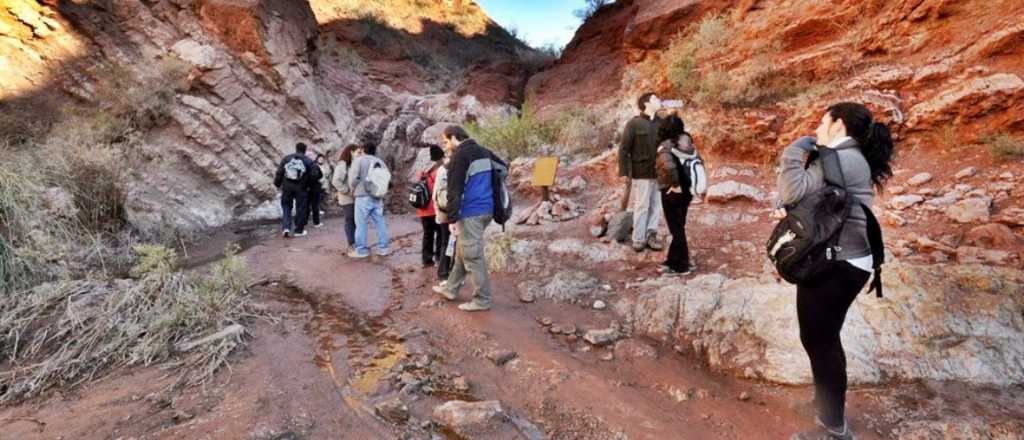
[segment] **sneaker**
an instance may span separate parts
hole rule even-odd
[[[463,303],[458,306],[458,309],[466,312],[487,311],[491,309],[490,305],[481,304],[474,300],[469,302]]]
[[[295,238],[296,237],[304,237],[308,235],[308,231],[302,230],[304,231],[297,232],[293,234]]]
[[[827,427],[816,417],[815,421],[817,425],[815,428],[795,434],[789,440],[855,440],[855,437],[846,422],[842,427],[834,428]]]
[[[632,249],[636,252],[642,252],[647,248],[646,243],[640,243],[634,242],[632,245]]]
[[[443,281],[443,282],[439,284],[432,287],[432,290],[447,300],[453,301],[457,298],[456,295],[451,292],[447,290],[447,281]]]
[[[664,248],[662,240],[660,239],[655,231],[650,231],[647,236],[646,246],[655,251],[660,251]]]
[[[387,256],[391,254],[391,251],[388,249],[379,249],[375,251],[375,254],[379,256]]]
[[[292,236],[292,232],[289,230],[286,229],[282,231],[282,237],[285,238],[291,238]]]
[[[357,259],[361,259],[368,258],[370,254],[361,254],[356,250],[355,249],[351,249],[346,255],[351,258]]]
[[[323,224],[321,223],[315,223],[313,226],[317,228],[319,228],[323,227]]]

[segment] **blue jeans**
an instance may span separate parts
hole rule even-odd
[[[281,204],[283,213],[282,224],[283,230],[300,233],[304,230],[308,220],[308,194],[305,192],[292,191],[284,190],[281,196]],[[295,227],[294,231],[292,229],[292,218],[293,208],[295,213]]]
[[[377,252],[387,252],[389,245],[389,239],[383,210],[384,208],[382,199],[378,199],[368,196],[363,196],[355,198],[355,220],[356,224],[355,239],[355,247],[357,252],[361,255],[369,255],[369,248],[367,244],[369,221],[373,222],[378,234],[378,241]]]

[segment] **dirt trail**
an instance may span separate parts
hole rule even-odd
[[[810,398],[810,390],[755,383],[709,372],[695,359],[657,342],[632,339],[615,350],[593,347],[570,336],[554,335],[538,323],[544,316],[561,325],[588,328],[608,326],[615,314],[543,299],[528,305],[520,302],[515,286],[523,280],[518,273],[495,276],[495,306],[490,313],[466,314],[429,292],[435,271],[419,268],[418,224],[408,218],[391,218],[394,255],[355,262],[343,256],[340,220],[331,219],[305,239],[278,239],[272,226],[245,229],[242,235],[228,229],[192,253],[205,261],[228,241],[244,241],[246,258],[259,281],[254,293],[280,320],[256,325],[253,342],[211,386],[175,392],[163,391],[170,382],[157,368],[142,368],[115,375],[66,395],[59,394],[0,410],[0,439],[133,438],[321,439],[458,438],[428,422],[433,407],[447,400],[500,400],[509,412],[543,429],[549,438],[601,439],[786,438],[809,420],[791,407]],[[859,390],[852,392],[849,416],[861,439],[886,438],[898,419],[886,405],[896,401],[908,406],[940,408],[936,403],[955,400],[939,386],[910,385],[888,390]],[[394,424],[375,414],[375,405],[397,397],[409,406],[410,420]],[[494,351],[514,351],[517,357],[500,367],[487,358]],[[522,429],[507,428],[481,438],[521,438]],[[433,379],[430,385],[404,386],[413,372]],[[607,279],[628,276],[603,267],[594,269]],[[448,386],[459,381],[468,382],[468,390]],[[1005,400],[1004,396],[992,395],[990,404]]]

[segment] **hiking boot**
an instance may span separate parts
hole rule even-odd
[[[308,232],[304,230],[302,231],[300,231],[293,234],[294,237],[304,237],[308,235]]]
[[[454,301],[457,297],[454,293],[450,292],[447,288],[447,283],[446,281],[434,286],[431,289],[445,299],[450,301]]]
[[[660,239],[655,231],[650,231],[647,236],[646,246],[655,251],[659,251],[663,250],[664,246],[662,240]]]
[[[364,259],[369,257],[369,254],[361,254],[355,249],[350,249],[346,255],[351,258],[356,259]]]
[[[491,306],[482,304],[474,300],[469,302],[463,303],[458,306],[458,309],[467,312],[486,311],[490,310]]]
[[[430,268],[435,266],[435,262],[431,260],[432,261],[425,261],[422,263],[422,267],[425,268]]]
[[[282,231],[282,237],[285,238],[290,238],[292,237],[292,233],[290,230],[286,229]]]
[[[632,245],[632,249],[636,252],[642,252],[647,248],[646,243],[639,242],[633,242]]]
[[[855,440],[855,437],[846,422],[842,427],[834,428],[826,427],[817,417],[815,420],[817,426],[813,429],[801,432],[793,435],[789,440]]]

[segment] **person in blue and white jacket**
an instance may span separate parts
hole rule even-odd
[[[484,230],[492,221],[495,208],[494,199],[494,187],[492,183],[493,163],[497,162],[503,166],[508,166],[491,151],[475,142],[462,127],[452,125],[446,128],[442,134],[442,139],[451,157],[448,170],[448,188],[446,212],[452,236],[457,237],[454,266],[445,285],[435,286],[433,290],[448,300],[455,300],[468,274],[472,274],[475,286],[473,300],[459,305],[459,309],[465,311],[485,311],[491,308],[491,285],[485,253]]]

